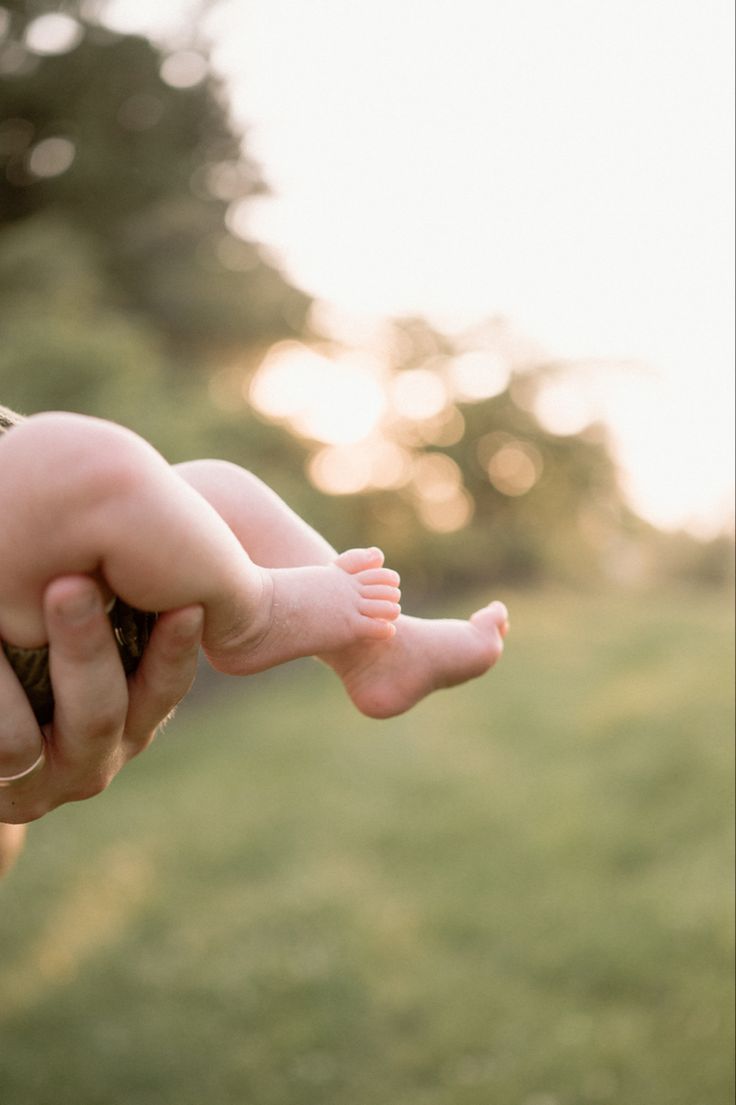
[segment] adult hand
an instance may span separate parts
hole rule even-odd
[[[0,778],[22,773],[38,756],[44,738],[45,758],[39,770],[0,789],[0,822],[19,824],[32,821],[64,803],[93,797],[103,791],[121,768],[151,742],[159,725],[188,691],[194,678],[203,622],[203,609],[196,605],[160,615],[136,673],[126,680],[99,586],[87,576],[70,576],[51,582],[44,596],[44,615],[48,635],[50,672],[55,699],[54,719],[40,731],[24,692],[3,653],[0,649]]]

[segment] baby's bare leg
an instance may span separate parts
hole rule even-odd
[[[160,611],[199,603],[205,607],[204,646],[211,660],[221,669],[244,674],[329,648],[339,648],[364,635],[379,637],[392,634],[391,620],[397,616],[395,575],[382,570],[380,553],[355,551],[325,567],[271,570],[256,565],[218,511],[140,438],[119,426],[74,415],[55,414],[32,417],[0,440],[0,465],[5,479],[0,487],[0,515],[4,520],[0,540],[4,571],[0,577],[0,637],[29,648],[45,641],[40,598],[49,581],[62,573],[100,574],[113,592],[135,607]],[[380,585],[393,591],[387,597],[374,592]]]
[[[45,586],[58,575],[100,573],[114,593],[140,609],[163,610],[199,603],[205,604],[211,633],[224,637],[237,624],[249,621],[261,603],[264,587],[263,577],[217,512],[177,475],[156,451],[131,432],[107,422],[66,414],[48,414],[32,417],[0,438],[0,515],[3,519],[0,540],[4,570],[0,579],[0,635],[17,645],[31,647],[46,641],[40,603]]]
[[[496,601],[476,612],[469,620],[451,619],[427,620],[401,615],[395,623],[397,633],[386,641],[362,640],[338,650],[324,651],[319,657],[337,672],[358,709],[370,716],[383,718],[402,713],[432,691],[461,683],[485,673],[500,657],[509,619],[504,605]],[[179,466],[179,472],[215,506],[257,563],[266,566],[282,567],[303,564],[330,564],[336,555],[331,546],[255,476],[224,461],[195,461]]]
[[[275,492],[252,473],[227,461],[217,460],[195,460],[176,465],[175,469],[188,483],[202,494],[228,524],[253,561],[262,567],[285,568],[312,565],[331,565],[338,555],[335,549],[284,502]]]

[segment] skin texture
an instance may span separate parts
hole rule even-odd
[[[257,565],[228,524],[201,493],[139,436],[109,422],[72,415],[35,415],[0,439],[0,465],[7,479],[0,487],[0,514],[5,520],[0,538],[6,569],[0,576],[0,635],[11,644],[28,649],[44,643],[45,628],[39,596],[49,581],[63,572],[99,573],[113,593],[140,610],[165,611],[196,603],[205,608],[203,645],[213,666],[233,674],[250,674],[295,658],[346,646],[361,638],[387,638],[394,633],[390,624],[398,615],[398,575],[382,567],[383,557],[378,549],[353,550],[327,564],[277,568]],[[241,469],[230,467],[229,478],[238,482]]]
[[[506,608],[496,601],[467,619],[424,620],[400,614],[397,574],[383,567],[383,554],[376,547],[339,554],[256,477],[226,462],[199,461],[171,468],[146,442],[120,427],[80,416],[51,414],[31,418],[0,439],[0,465],[8,476],[0,485],[4,571],[0,578],[0,637],[23,648],[48,642],[56,709],[53,722],[43,727],[46,759],[40,771],[0,791],[0,823],[22,826],[64,803],[98,795],[126,763],[148,745],[161,722],[192,685],[200,643],[215,667],[234,674],[251,674],[299,656],[315,655],[335,671],[358,710],[377,719],[404,713],[428,693],[483,675],[500,657],[509,623]],[[0,650],[0,777],[20,773],[38,757],[41,735],[23,691]],[[159,617],[137,672],[126,681],[104,605],[111,592],[138,608],[159,611]],[[21,842],[21,832],[0,826],[0,867],[8,865]]]
[[[57,706],[53,722],[43,728],[47,754],[43,768],[28,779],[0,790],[0,822],[19,824],[35,820],[64,803],[89,798],[103,791],[122,767],[150,743],[159,725],[188,691],[194,678],[204,615],[197,605],[171,612],[159,618],[140,667],[131,680],[126,680],[98,584],[86,577],[73,576],[52,581],[44,595],[44,606],[50,649],[52,679]],[[0,651],[0,776],[20,772],[36,758],[40,743],[40,732],[23,690]]]

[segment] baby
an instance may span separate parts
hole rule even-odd
[[[497,601],[476,612],[469,621],[417,619],[401,614],[398,573],[384,567],[379,548],[351,549],[339,555],[260,480],[228,461],[202,460],[171,466],[135,433],[112,423],[71,413],[45,413],[24,419],[0,407],[0,566],[0,641],[23,681],[30,657],[44,663],[46,642],[42,609],[42,592],[55,577],[79,573],[97,577],[128,620],[115,630],[130,669],[145,644],[152,614],[200,603],[205,613],[203,648],[211,664],[222,672],[242,675],[256,673],[302,656],[317,656],[336,672],[357,708],[369,717],[384,718],[404,712],[433,690],[466,681],[487,671],[501,654],[508,621],[505,607]],[[44,703],[34,704],[39,719],[44,720]]]

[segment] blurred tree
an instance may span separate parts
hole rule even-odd
[[[129,425],[152,441],[172,461],[195,455],[219,455],[253,468],[338,547],[381,540],[396,567],[405,568],[412,600],[438,588],[487,586],[491,578],[527,582],[553,577],[581,582],[607,575],[624,579],[629,550],[651,532],[625,508],[611,454],[600,426],[562,437],[545,431],[534,416],[535,396],[550,371],[522,342],[520,348],[494,322],[472,338],[452,341],[418,318],[394,321],[385,363],[390,385],[412,382],[446,391],[445,406],[431,415],[393,413],[381,431],[406,459],[405,477],[347,497],[321,494],[304,476],[321,445],[255,413],[245,398],[249,379],[269,347],[286,337],[322,338],[307,326],[310,300],[269,263],[257,246],[233,234],[227,225],[232,206],[265,192],[264,180],[230,121],[224,90],[210,70],[205,48],[167,53],[142,37],[111,32],[89,17],[105,4],[40,0],[0,0],[0,401],[27,411],[56,407],[103,415]],[[452,363],[464,353],[500,352],[512,371],[507,387],[472,400],[447,384]],[[712,578],[722,560],[697,558],[688,544],[671,565],[697,563],[702,578]]]
[[[97,414],[126,423],[153,441],[172,460],[210,451],[253,466],[266,438],[278,437],[285,458],[298,446],[280,431],[239,414],[236,421],[208,400],[209,373],[233,357],[246,362],[274,341],[300,332],[310,301],[265,260],[255,245],[229,233],[226,216],[231,203],[264,192],[263,180],[230,123],[222,88],[209,70],[205,52],[174,55],[179,77],[165,79],[172,57],[141,37],[115,33],[81,16],[92,5],[31,0],[8,0],[0,6],[0,325],[0,392],[5,402],[27,412],[56,407]]]
[[[24,0],[5,4],[6,34],[0,50],[0,231],[48,211],[83,236],[94,255],[100,295],[118,310],[151,324],[165,339],[180,368],[249,344],[266,343],[300,331],[309,301],[264,260],[257,248],[229,234],[226,217],[230,203],[264,191],[264,183],[230,124],[221,87],[207,67],[205,55],[188,55],[193,74],[180,73],[176,86],[164,79],[167,58],[145,38],[118,34],[78,19],[77,4],[60,5]],[[78,33],[63,50],[33,31],[47,14],[73,13]]]
[[[543,428],[533,413],[537,396],[557,370],[531,358],[523,341],[517,355],[504,335],[504,357],[511,376],[499,393],[472,401],[453,394],[453,364],[469,351],[494,363],[494,337],[481,337],[477,347],[436,332],[423,319],[395,320],[391,380],[421,374],[423,386],[431,393],[431,377],[445,395],[444,407],[436,413],[403,417],[391,408],[379,431],[383,437],[399,442],[408,460],[404,477],[387,491],[370,484],[357,496],[340,496],[337,512],[330,497],[315,504],[313,515],[339,545],[349,540],[371,542],[379,531],[392,563],[406,574],[407,592],[414,600],[426,592],[458,587],[477,588],[496,578],[524,585],[552,578],[586,584],[616,573],[615,559],[626,544],[639,541],[647,527],[626,508],[605,430],[597,423],[575,434],[554,434]]]

